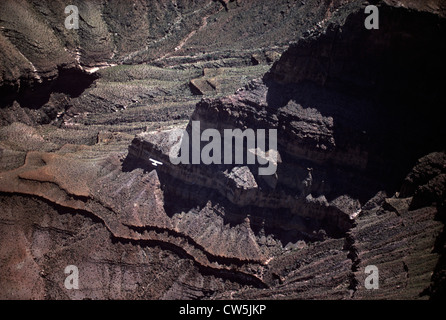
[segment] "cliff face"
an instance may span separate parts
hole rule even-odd
[[[72,39],[64,29],[52,31],[70,47],[84,50],[71,68],[70,51],[61,50],[60,60],[42,62],[42,70],[64,63],[69,70],[96,66],[100,63],[135,63],[152,60],[152,66],[116,67],[101,71],[97,83],[76,98],[52,94],[52,104],[68,105],[66,113],[57,117],[57,127],[34,127],[17,122],[0,129],[0,201],[3,209],[0,219],[0,260],[0,296],[4,298],[70,299],[186,299],[327,299],[436,298],[444,296],[444,233],[446,158],[444,141],[445,95],[441,88],[441,76],[445,70],[445,25],[440,1],[425,6],[413,1],[380,2],[380,30],[364,29],[364,4],[352,2],[281,2],[273,9],[260,1],[187,2],[103,2],[79,3],[80,9],[89,9],[80,22],[96,27],[81,31],[81,37]],[[191,133],[193,121],[199,121],[201,133],[206,129],[277,129],[278,142],[277,173],[271,176],[258,175],[258,165],[173,165],[168,156],[179,128]],[[219,73],[232,73],[234,65],[253,73],[258,64],[272,63],[275,50],[248,50],[253,43],[272,45],[270,36],[287,35],[281,41],[305,33],[289,21],[299,15],[323,22],[289,47],[264,77],[250,82],[231,96],[195,98],[192,87],[204,94],[212,85],[229,81]],[[32,6],[22,0],[23,11],[58,19],[62,2],[40,2]],[[80,290],[65,290],[65,266],[75,264],[80,270]],[[364,286],[368,264],[379,267],[379,290],[367,290]],[[165,123],[137,135],[127,134],[146,124],[142,119]],[[191,103],[193,112],[187,124],[172,121]],[[16,51],[20,32],[9,31],[7,48]],[[276,12],[279,18],[256,20],[256,11]],[[248,36],[234,45],[237,53],[225,51],[236,34]],[[235,23],[248,8],[248,23]],[[219,51],[201,56],[203,46]],[[10,109],[20,116],[24,113],[17,103]],[[226,30],[219,39],[209,36],[217,30]],[[100,132],[93,135],[83,130],[85,125]],[[91,39],[102,39],[99,45],[93,47]],[[263,37],[250,29],[263,28]],[[10,79],[18,79],[22,71],[18,70]],[[75,71],[93,81],[83,70]],[[144,36],[134,30],[149,30]],[[165,79],[178,79],[175,85]],[[216,65],[226,67],[213,72]],[[0,4],[7,10],[9,1]],[[19,41],[26,48],[28,41]]]

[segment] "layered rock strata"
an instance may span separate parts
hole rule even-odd
[[[47,140],[45,130],[16,123],[0,130],[1,140],[0,201],[3,209],[0,219],[0,297],[8,299],[186,299],[351,299],[444,298],[444,230],[446,161],[443,124],[445,95],[441,90],[441,79],[445,69],[444,22],[441,6],[435,3],[428,7],[412,1],[393,3],[379,2],[381,25],[379,30],[364,30],[364,5],[346,2],[342,10],[335,12],[336,2],[327,2],[321,7],[327,28],[315,28],[286,51],[263,79],[253,81],[230,97],[203,100],[196,105],[190,124],[181,128],[190,133],[193,121],[200,121],[200,129],[276,129],[278,140],[277,173],[271,177],[259,176],[258,165],[173,165],[169,158],[172,130],[145,132],[134,137],[124,133],[101,132],[90,146],[71,144],[60,145],[57,140]],[[69,291],[64,287],[65,267],[74,264],[80,269],[80,289]],[[367,290],[365,269],[369,264],[379,267],[379,290]],[[225,2],[222,10],[237,11],[238,6],[255,7],[256,1]],[[205,27],[185,36],[191,45]],[[168,55],[156,63],[175,63],[176,57]],[[207,10],[221,4],[209,2]]]
[[[444,185],[441,174],[434,179],[437,187],[431,187],[424,196],[435,201],[427,201],[421,209],[414,204],[418,201],[412,194],[399,191],[404,178],[418,158],[433,150],[444,150],[444,126],[435,120],[444,118],[444,95],[440,94],[441,74],[445,67],[443,59],[444,43],[438,40],[444,31],[444,20],[428,13],[420,13],[383,4],[380,8],[384,27],[374,31],[363,29],[363,10],[347,16],[342,26],[332,24],[322,35],[303,39],[290,47],[262,80],[253,82],[230,97],[200,102],[190,120],[200,122],[200,130],[217,129],[223,137],[224,129],[277,129],[279,159],[274,185],[266,183],[253,167],[245,166],[171,165],[169,156],[172,146],[171,132],[141,134],[133,142],[129,152],[129,161],[142,160],[150,169],[150,159],[157,159],[164,164],[155,169],[165,175],[165,190],[188,203],[202,203],[201,194],[211,194],[238,206],[235,215],[248,215],[255,227],[274,226],[276,235],[290,230],[309,241],[321,240],[307,235],[312,233],[332,238],[345,237],[344,250],[348,250],[352,265],[348,278],[350,297],[372,297],[372,293],[363,289],[365,265],[384,264],[389,287],[375,297],[390,297],[392,283],[397,283],[396,289],[407,290],[402,296],[412,298],[420,295],[429,282],[429,270],[435,270],[439,255],[428,250],[442,233],[443,223],[434,220],[441,216]],[[433,155],[441,164],[444,169],[443,154]],[[379,252],[379,248],[393,252],[391,257]],[[377,230],[383,230],[378,238],[369,238]],[[427,229],[435,235],[425,241]],[[192,124],[188,125],[186,138],[190,138]],[[413,278],[408,280],[407,269],[413,270]],[[393,243],[388,249],[381,241]],[[413,21],[417,21],[417,31],[412,28]],[[286,282],[286,276],[280,276],[280,282]],[[426,56],[418,56],[419,52],[427,52]],[[394,275],[395,270],[400,270],[402,274]],[[369,258],[374,249],[377,255]],[[404,41],[396,41],[404,34]],[[417,79],[426,79],[421,85]],[[399,237],[405,240],[398,245]],[[392,211],[398,215],[394,220]],[[178,182],[182,187],[178,193]]]

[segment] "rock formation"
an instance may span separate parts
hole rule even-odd
[[[446,175],[443,75],[446,70],[444,37],[446,24],[441,0],[427,6],[411,1],[379,1],[380,30],[364,29],[364,2],[332,1],[281,2],[273,9],[261,1],[208,1],[206,5],[176,1],[134,2],[119,1],[114,5],[92,2],[81,23],[96,26],[74,37],[64,29],[51,29],[41,48],[23,56],[37,70],[12,68],[18,55],[7,53],[27,47],[35,35],[29,30],[49,27],[35,16],[27,23],[1,19],[7,25],[0,36],[3,90],[10,92],[11,101],[5,101],[0,132],[0,198],[3,212],[0,216],[0,298],[31,299],[411,299],[444,297],[444,234]],[[191,131],[192,121],[200,121],[200,129],[277,129],[277,173],[272,176],[258,175],[258,165],[236,165],[172,164],[169,157],[173,144],[172,135]],[[42,90],[50,92],[48,103],[28,109],[22,102],[29,98],[17,85],[23,82],[32,87],[42,79]],[[64,83],[64,72],[71,72],[85,79],[86,92],[53,91],[55,85]],[[33,8],[27,1],[19,1],[21,15],[33,10],[55,20],[60,4],[45,2]],[[76,265],[80,273],[80,290],[65,290],[65,266]],[[366,267],[372,265],[379,267],[379,290],[365,289]],[[120,65],[89,74],[86,69],[106,65]],[[242,10],[251,10],[246,23],[230,24],[240,20]],[[46,50],[60,51],[60,56],[48,62]],[[228,49],[236,34],[248,35],[235,43],[232,54]],[[309,17],[298,26],[288,24],[293,17]],[[45,126],[35,126],[42,115],[52,114]],[[150,29],[150,41],[133,31]],[[227,31],[219,39],[211,41],[215,29]],[[61,38],[71,50],[58,50]],[[265,37],[259,37],[251,28],[262,28]],[[296,39],[280,56],[282,45]],[[1,9],[15,11],[6,0]],[[70,52],[81,42],[82,53]],[[267,13],[257,17],[263,5]],[[98,38],[102,39],[96,47],[91,44]],[[129,66],[143,61],[149,65]],[[274,25],[274,33],[265,31]]]

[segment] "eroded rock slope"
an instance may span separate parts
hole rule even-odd
[[[227,63],[226,68],[272,63],[271,53],[256,55],[249,51],[249,64],[241,57],[228,61],[222,55],[226,34],[211,44],[204,34],[235,20],[242,8],[260,9],[255,1],[211,2],[196,7],[167,1],[158,5],[174,6],[166,12],[176,13],[176,24],[151,44],[162,58],[138,69],[115,67],[103,71],[101,80],[77,98],[53,95],[52,104],[68,98],[67,113],[55,118],[58,126],[34,126],[35,122],[9,124],[0,129],[1,145],[0,196],[2,211],[0,218],[0,294],[1,298],[42,299],[188,299],[328,299],[435,298],[444,296],[444,225],[446,158],[444,140],[445,97],[440,79],[445,70],[445,25],[440,2],[427,7],[411,2],[380,2],[380,30],[364,29],[364,3],[334,2],[307,6],[290,1],[277,6],[284,19],[271,19],[280,34],[292,35],[286,22],[287,12],[322,15],[320,27],[309,30],[305,37],[290,46],[264,77],[250,82],[234,94],[203,99],[192,105],[189,122],[170,122],[169,112],[178,115],[185,100],[191,105],[197,91],[227,85],[227,78],[220,78],[216,65],[204,65],[194,50],[189,58],[179,55],[191,48],[218,47],[217,61]],[[180,129],[190,130],[192,121],[200,121],[201,129],[277,129],[279,159],[275,176],[259,176],[257,166],[233,165],[172,165],[169,158],[171,132]],[[132,63],[153,59],[151,50],[125,52],[128,48],[142,44],[130,25],[123,29],[133,36],[111,41],[110,31],[119,27],[109,11],[125,14],[128,1],[110,7],[91,1],[89,15],[82,23],[98,23],[95,32],[104,32],[103,44],[81,56],[84,68],[96,66],[95,62],[123,63],[101,55],[110,53],[108,46],[116,46],[116,57]],[[125,76],[133,80],[165,81],[167,71],[189,86],[151,85],[150,98],[116,93],[122,110],[95,113],[88,101],[99,107],[98,96],[105,101],[112,91],[104,78],[114,82]],[[141,98],[154,122],[168,120],[164,126],[151,127],[134,137],[133,133],[145,122],[128,129],[112,114],[122,112],[129,123],[138,118]],[[364,288],[365,266],[376,265],[380,272],[380,290],[368,290]],[[80,290],[65,290],[65,266],[76,265],[80,273]],[[260,39],[249,38],[234,51],[242,52]],[[177,51],[160,43],[178,36]],[[38,12],[48,12],[57,3],[37,5]],[[192,68],[204,68],[200,82]],[[84,127],[93,126],[97,132],[83,131]],[[164,163],[155,168],[150,158]],[[133,10],[147,10],[136,2]],[[175,96],[180,97],[179,105],[171,103]],[[17,101],[11,110],[22,110]],[[73,133],[72,141],[67,140],[66,132]],[[23,0],[19,5],[29,8],[30,4]],[[161,113],[166,103],[169,111]]]

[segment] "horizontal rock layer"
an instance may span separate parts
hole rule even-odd
[[[365,4],[345,1],[303,4],[299,1],[275,4],[271,22],[255,18],[263,2],[241,1],[194,3],[188,6],[181,2],[121,2],[79,2],[83,27],[78,40],[62,29],[49,32],[40,49],[33,49],[33,37],[49,28],[40,18],[16,19],[17,13],[1,21],[2,50],[18,50],[37,68],[28,67],[8,78],[14,86],[21,75],[38,83],[44,76],[55,77],[54,68],[64,64],[68,70],[98,66],[102,63],[135,63],[149,60],[156,66],[120,66],[100,71],[101,79],[77,98],[53,93],[51,104],[70,107],[55,118],[60,128],[13,123],[0,129],[0,201],[3,209],[0,218],[0,297],[7,299],[185,299],[393,299],[444,298],[444,228],[446,163],[443,122],[445,97],[440,85],[444,67],[444,17],[438,1],[426,6],[413,1],[380,1],[381,29],[367,31],[363,26]],[[303,33],[305,22],[288,23],[297,17],[307,17],[308,26],[322,22],[284,52],[269,73],[229,96],[203,99],[196,105],[190,121],[200,121],[201,129],[278,129],[277,173],[269,178],[258,175],[258,165],[171,165],[168,155],[173,143],[168,137],[179,124],[168,120],[193,106],[193,94],[223,93],[234,66],[242,66],[259,73],[258,64],[274,62],[281,49],[272,45],[269,37],[285,34],[294,40]],[[167,123],[133,137],[126,127],[86,134],[81,126],[122,125],[120,114],[127,122],[139,117]],[[32,5],[22,0],[19,13],[35,12],[57,21],[62,2]],[[76,265],[80,272],[80,290],[67,291],[64,286],[66,265]],[[379,267],[379,290],[366,290],[366,269],[370,264]],[[237,42],[237,63],[222,49],[241,33],[248,40]],[[164,21],[175,21],[171,26],[146,19],[149,7]],[[149,41],[133,30],[156,25],[161,29],[153,29]],[[18,118],[28,115],[17,100],[11,108]],[[155,101],[148,113],[141,112],[139,99]],[[146,96],[142,97],[140,84],[145,80],[151,82]],[[4,15],[13,9],[7,0],[0,5]],[[224,60],[226,70],[206,70]],[[54,49],[55,61],[46,60],[48,48]],[[203,53],[203,47],[215,47],[217,54]],[[122,79],[131,90],[119,93]],[[215,29],[228,31],[214,41]],[[264,38],[254,36],[259,29],[266,32]],[[165,80],[178,77],[181,86]],[[58,39],[73,49],[65,52]],[[243,20],[240,15],[249,9],[250,15]],[[259,49],[264,40],[271,49]],[[80,74],[93,81],[84,69]],[[106,98],[120,102],[109,105]],[[120,31],[130,37],[120,39]],[[190,132],[191,124],[181,127]],[[257,23],[232,23],[241,20]]]
[[[43,91],[66,70],[80,70],[90,73],[107,66],[119,64],[139,64],[149,62],[164,66],[208,60],[241,59],[254,64],[267,60],[282,52],[289,41],[311,26],[311,21],[319,21],[331,15],[335,7],[342,5],[345,1],[331,1],[320,5],[318,0],[310,0],[306,6],[299,2],[280,1],[273,7],[266,1],[230,1],[227,6],[216,0],[200,1],[142,0],[132,1],[49,1],[7,0],[0,3],[0,71],[1,105],[9,105],[16,99],[36,99],[30,92]],[[69,5],[76,5],[79,11],[79,29],[65,29],[65,21],[68,16],[64,9]]]

